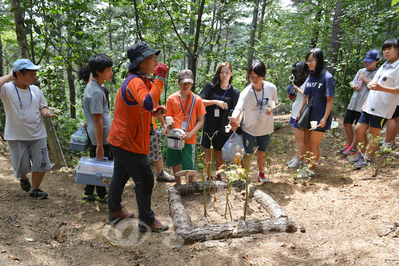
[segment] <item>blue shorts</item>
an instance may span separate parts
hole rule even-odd
[[[254,153],[254,149],[255,141],[255,139],[258,147],[258,151],[262,152],[266,152],[267,149],[269,145],[270,139],[270,134],[261,136],[253,136],[243,131],[243,135],[242,133],[243,138],[243,142],[246,154],[250,154]]]
[[[382,129],[384,126],[387,120],[386,118],[371,115],[365,112],[362,112],[358,122],[362,124],[366,124],[373,128]]]
[[[292,126],[295,128],[298,128],[297,123],[296,123],[294,118],[291,117],[289,123],[293,125]]]

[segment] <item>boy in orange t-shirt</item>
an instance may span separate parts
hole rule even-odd
[[[185,140],[185,147],[181,150],[174,150],[167,147],[166,152],[166,165],[172,168],[175,176],[176,184],[181,185],[181,177],[176,176],[176,172],[183,170],[195,170],[196,152],[195,146],[196,144],[196,133],[203,125],[206,111],[201,98],[196,95],[190,121],[187,121],[189,116],[190,111],[194,94],[191,90],[194,81],[193,74],[190,69],[179,71],[178,78],[178,84],[181,90],[173,94],[168,98],[166,106],[167,111],[166,116],[171,116],[173,119],[172,129],[177,128],[184,130],[186,132],[182,135],[182,139]],[[193,182],[194,178],[194,175],[189,177],[189,183]]]

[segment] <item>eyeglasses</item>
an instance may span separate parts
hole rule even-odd
[[[256,79],[261,77],[257,75],[256,75],[249,75],[248,78],[252,79]]]
[[[307,65],[308,64],[312,64],[317,61],[317,59],[313,59],[311,60],[306,60]]]

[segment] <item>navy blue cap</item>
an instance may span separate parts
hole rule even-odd
[[[363,61],[366,62],[371,63],[375,61],[380,60],[381,56],[380,52],[378,50],[372,49],[374,50],[371,50],[367,52]]]

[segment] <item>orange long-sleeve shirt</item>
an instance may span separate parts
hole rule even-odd
[[[119,147],[131,152],[142,154],[149,154],[149,140],[152,109],[157,106],[161,95],[164,83],[163,80],[155,79],[153,83],[145,77],[133,77],[128,83],[125,89],[125,99],[122,97],[121,90],[123,86],[118,90],[115,103],[114,119],[109,133],[108,140],[111,145]]]

